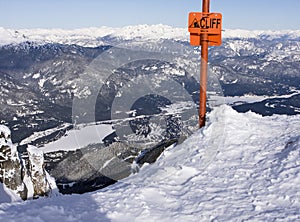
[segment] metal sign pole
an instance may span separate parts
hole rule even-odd
[[[188,30],[190,33],[190,44],[193,46],[201,46],[201,57],[200,80],[199,108],[199,128],[205,127],[206,115],[207,86],[208,59],[208,46],[220,46],[222,43],[222,34],[221,36],[222,28],[222,13],[209,13],[210,9],[210,0],[202,0],[202,12],[189,12]]]
[[[208,35],[206,32],[205,34],[201,34],[201,43],[200,41],[201,47],[201,60],[200,81],[200,87],[199,116],[199,128],[205,126],[206,113],[206,109],[207,91],[206,93],[207,87],[207,80],[208,60]],[[210,0],[203,0],[202,5],[202,11],[203,13],[207,13],[209,12]]]

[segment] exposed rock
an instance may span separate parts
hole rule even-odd
[[[24,200],[33,198],[37,198],[40,196],[44,196],[49,194],[52,188],[55,188],[52,181],[48,182],[49,178],[46,173],[44,169],[44,162],[43,153],[36,148],[31,145],[28,149],[28,161],[21,158],[15,147],[12,143],[10,137],[10,130],[6,126],[0,125],[0,182],[4,184],[8,188]]]
[[[43,196],[48,194],[48,193],[51,188],[47,180],[46,173],[44,169],[44,159],[43,152],[41,151],[37,148],[33,146],[29,146],[27,149],[29,158],[29,171],[33,187],[34,192],[33,197]]]
[[[0,182],[4,183],[6,187],[12,190],[24,200],[27,199],[27,189],[22,180],[24,171],[23,172],[21,161],[19,158],[14,146],[13,145],[10,138],[10,131],[6,126],[0,125]]]
[[[45,158],[46,168],[50,175],[56,179],[57,186],[62,194],[83,193],[97,190],[108,186],[128,176],[133,173],[138,172],[140,167],[145,163],[154,163],[165,149],[173,144],[178,143],[177,138],[172,140],[167,140],[157,145],[144,149],[135,147],[122,142],[114,142],[107,146],[103,144],[91,144],[84,148],[73,151],[59,151],[45,154]]]
[[[77,193],[83,193],[100,189],[112,184],[119,180],[129,176],[132,172],[131,165],[140,150],[120,142],[116,142],[106,147],[102,144],[92,144],[84,148],[74,151],[61,151],[50,153],[46,153],[45,156],[46,168],[51,176],[55,178],[60,192],[64,194]]]
[[[141,167],[144,163],[148,163],[150,164],[154,163],[157,159],[162,153],[166,148],[178,142],[178,140],[176,139],[172,139],[170,140],[164,141],[157,145],[153,147],[143,150],[140,155],[136,158],[136,163],[140,165]]]

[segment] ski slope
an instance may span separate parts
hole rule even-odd
[[[213,110],[209,115],[209,122],[206,127],[198,131],[184,142],[176,147],[171,147],[166,150],[156,163],[144,166],[139,172],[111,186],[96,192],[79,195],[56,196],[49,198],[42,198],[33,201],[6,203],[0,204],[0,221],[106,221],[141,221],[145,222],[158,221],[252,221],[300,221],[300,115],[295,116],[277,115],[265,117],[249,112],[244,114],[238,113],[228,106],[224,105]]]

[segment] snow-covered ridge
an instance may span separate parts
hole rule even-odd
[[[150,40],[168,39],[188,41],[189,35],[187,28],[177,28],[165,25],[159,24],[157,25],[146,25],[128,26],[120,28],[102,27],[97,28],[95,27],[69,30],[63,29],[7,29],[0,27],[0,45],[15,44],[21,43],[27,41],[42,43],[50,43],[73,44],[84,46],[98,46],[103,44],[103,37],[112,37],[127,40],[131,39]],[[223,38],[257,38],[261,36],[268,36],[272,38],[287,37],[292,39],[300,37],[300,30],[283,30],[277,31],[253,30],[255,31],[235,29],[237,30],[225,30],[223,33]]]
[[[83,46],[98,46],[104,44],[102,38],[106,37],[110,37],[115,38],[126,40],[132,39],[151,40],[167,39],[184,40],[188,40],[188,35],[187,30],[180,28],[175,28],[159,24],[161,25],[148,25],[128,26],[121,28],[114,28],[106,27],[94,28],[96,27],[77,29],[70,30],[62,29],[21,29],[17,30],[11,29],[5,29],[0,27],[0,45],[15,44],[21,43],[27,41],[37,42],[42,43],[52,43],[71,44],[75,44]]]
[[[223,38],[259,38],[263,36],[268,37],[268,39],[273,39],[277,38],[284,37],[292,39],[295,39],[300,37],[300,30],[252,30],[232,29],[225,29],[223,33]]]

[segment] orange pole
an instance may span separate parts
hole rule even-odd
[[[207,80],[208,60],[208,34],[201,34],[201,60],[200,81],[200,87],[199,116],[199,128],[205,126],[206,112],[206,108],[207,92],[206,94],[207,88]],[[207,13],[209,12],[210,0],[203,0],[202,5],[202,12]]]

